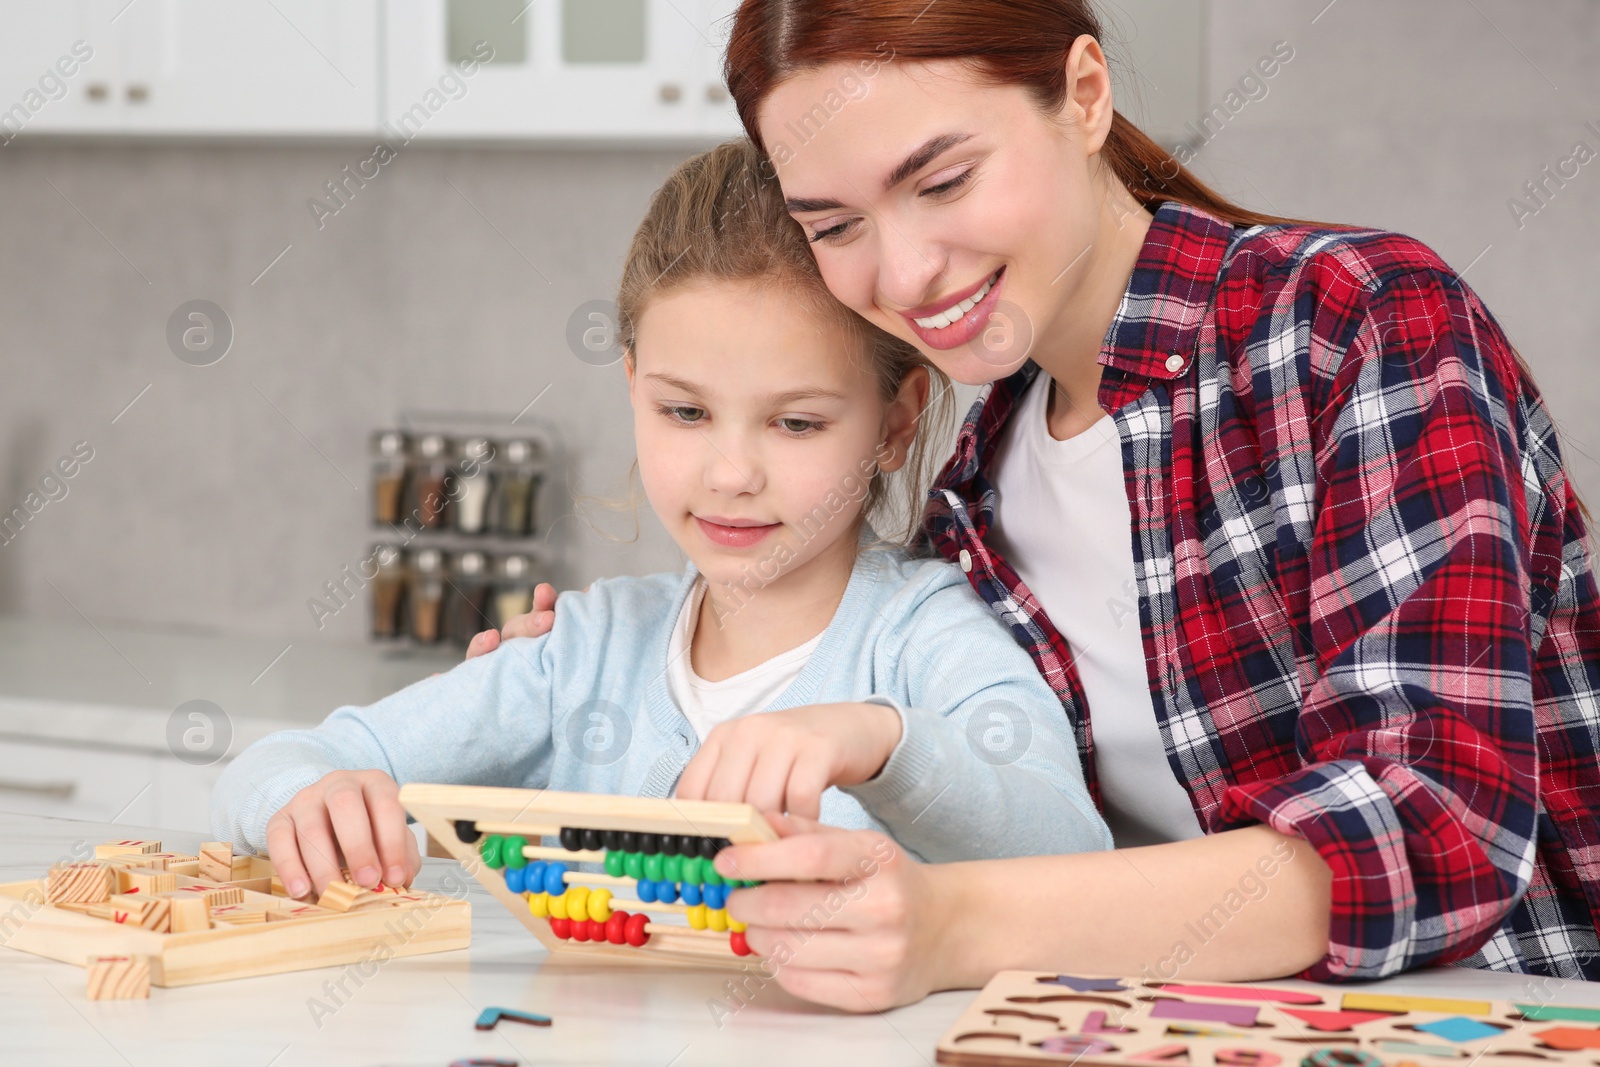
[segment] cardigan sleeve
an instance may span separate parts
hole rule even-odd
[[[1276,779],[1232,785],[1222,797],[1221,827],[1260,822],[1306,841],[1333,871],[1330,940],[1326,956],[1300,975],[1311,980],[1369,979],[1468,957],[1490,938],[1528,887],[1535,860],[1538,766],[1533,701],[1528,504],[1514,418],[1518,381],[1510,345],[1461,282],[1444,271],[1417,269],[1395,276],[1373,289],[1332,383],[1332,393],[1317,426],[1317,500],[1310,555],[1310,606],[1306,636],[1317,666],[1297,719],[1295,739],[1302,766]]]

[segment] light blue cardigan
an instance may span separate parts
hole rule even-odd
[[[697,573],[692,563],[684,573],[609,579],[559,597],[551,634],[509,640],[496,650],[364,707],[341,706],[316,728],[275,733],[246,748],[221,775],[211,802],[211,824],[217,838],[264,854],[266,821],[298,791],[336,769],[382,769],[398,781],[472,784],[667,797],[699,743],[695,730],[671,699],[666,680],[668,638]],[[821,820],[840,827],[884,829],[920,859],[942,861],[1100,850],[1112,847],[1110,831],[1091,803],[1063,709],[1028,657],[951,565],[870,546],[860,553],[836,614],[803,671],[770,710],[825,703],[872,700],[893,707],[902,716],[902,738],[876,779],[822,795]]]

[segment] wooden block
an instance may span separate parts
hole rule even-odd
[[[161,852],[161,841],[130,840],[104,842],[95,847],[95,855],[98,860],[112,856],[132,854],[152,854]]]
[[[180,853],[175,853],[168,859],[165,869],[175,874],[190,877],[199,877],[199,866],[198,857]]]
[[[88,912],[92,916],[119,924],[137,927],[144,927],[146,918],[154,907],[155,898],[144,896],[129,896],[120,894],[111,896],[107,902],[91,905]]]
[[[331,882],[319,896],[317,902],[319,906],[342,912],[348,911],[368,895],[368,891],[350,882]]]
[[[119,893],[133,893],[155,894],[167,892],[177,888],[177,876],[172,872],[139,868],[122,868],[115,871]]]
[[[47,875],[46,898],[51,903],[69,902],[88,903],[104,902],[109,899],[113,884],[113,871],[107,864],[94,862],[68,864],[51,868]]]
[[[116,956],[89,956],[87,963],[87,997],[91,1000],[148,998],[150,993],[150,958],[143,955],[120,955]]]
[[[211,908],[242,903],[244,899],[244,891],[234,886],[219,884],[202,884],[183,885],[164,895],[177,898],[195,897],[204,901]]]
[[[229,905],[212,909],[211,916],[215,920],[232,924],[246,924],[263,923],[267,921],[268,915],[267,911],[259,907],[253,908],[242,905]]]
[[[170,896],[163,898],[169,902],[169,931],[173,933],[183,933],[197,931],[204,931],[210,929],[209,908],[204,898],[197,895],[186,896]]]
[[[233,876],[233,857],[231,844],[226,842],[206,842],[201,845],[199,855],[199,877],[219,882],[228,882]]]
[[[261,877],[259,878],[236,878],[224,884],[236,887],[249,892],[254,892],[273,896],[273,885],[274,879],[270,877]]]

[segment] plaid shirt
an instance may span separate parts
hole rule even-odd
[[[1368,979],[1436,963],[1600,980],[1600,599],[1585,550],[1585,523],[1563,468],[1550,416],[1500,328],[1476,295],[1425,245],[1393,233],[1294,226],[1236,227],[1189,206],[1166,201],[1157,213],[1102,349],[1099,401],[1120,432],[1149,686],[1169,763],[1207,833],[1261,822],[1309,842],[1333,871],[1329,952],[1299,976],[1315,980]],[[1069,649],[1013,568],[985,543],[997,500],[988,469],[1003,426],[1038,369],[1032,362],[980,395],[929,498],[925,524],[934,548],[967,569],[972,584],[1031,654],[1065,707],[1097,805],[1090,710]]]

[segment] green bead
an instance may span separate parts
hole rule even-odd
[[[503,865],[509,868],[524,868],[527,864],[527,860],[522,851],[527,844],[526,838],[519,835],[512,835],[504,838],[501,845],[500,858]]]
[[[624,870],[625,876],[636,880],[644,877],[643,870],[643,855],[638,852],[627,852],[624,856]]]
[[[703,860],[703,875],[705,884],[716,886],[724,884],[724,879],[717,873],[711,860]]]
[[[607,874],[613,877],[623,877],[624,871],[625,854],[619,850],[608,850],[605,855],[604,866]]]
[[[485,865],[491,869],[501,869],[504,865],[501,856],[501,845],[502,839],[500,835],[486,835],[480,846],[480,854]]]
[[[704,860],[700,857],[684,857],[682,868],[682,881],[692,884],[702,884],[704,880],[703,873]]]
[[[661,877],[665,880],[673,882],[681,882],[683,877],[682,873],[683,857],[679,855],[668,855],[663,858]]]
[[[659,853],[652,853],[643,857],[643,873],[645,877],[653,881],[663,879],[663,855]]]

